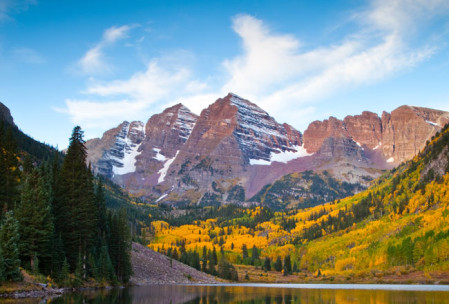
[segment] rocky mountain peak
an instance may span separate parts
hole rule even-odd
[[[8,123],[15,126],[15,124],[12,116],[8,107],[7,107],[2,103],[0,101],[0,120],[3,120]]]
[[[449,113],[420,107],[404,106],[389,113],[384,112],[380,118],[376,113],[365,111],[359,115],[346,116],[343,120],[332,116],[325,120],[312,122],[303,135],[290,125],[279,123],[264,110],[255,104],[233,93],[229,93],[225,97],[217,99],[197,116],[181,103],[165,109],[162,113],[153,115],[144,126],[141,122],[124,122],[117,127],[106,132],[102,138],[88,141],[88,156],[99,173],[110,177],[135,195],[145,197],[154,202],[188,202],[206,205],[241,200],[252,196],[264,186],[287,174],[307,170],[326,170],[335,177],[353,183],[363,183],[378,176],[383,169],[387,169],[406,159],[410,159],[424,146],[426,141],[449,120]]]
[[[139,121],[127,122],[129,121],[124,121],[117,127],[107,131],[103,135],[101,139],[94,139],[86,141],[86,146],[88,150],[88,154],[87,161],[92,163],[94,172],[97,172],[110,178],[114,177],[116,175],[121,175],[134,172],[136,168],[136,156],[140,154],[139,148],[145,137],[144,124]]]
[[[361,115],[347,116],[342,120],[332,117],[323,121],[316,121],[312,122],[304,133],[304,145],[307,151],[313,153],[325,150],[327,155],[334,149],[327,146],[335,141],[325,141],[329,138],[346,138],[352,140],[358,146],[363,149],[367,148],[379,156],[383,158],[383,162],[391,164],[398,164],[405,160],[409,159],[418,153],[424,146],[426,141],[447,122],[449,122],[449,113],[442,111],[419,107],[409,106],[402,106],[389,113],[384,111],[381,118],[375,113],[364,111]],[[332,157],[337,156],[332,154]]]

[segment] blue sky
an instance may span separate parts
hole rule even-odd
[[[287,122],[303,132],[311,121],[334,116],[341,118],[368,110],[381,114],[383,110],[390,111],[401,105],[406,104],[449,110],[449,0],[299,1],[144,1],[0,0],[0,101],[10,108],[17,124],[26,133],[41,141],[65,148],[73,126],[79,124],[85,130],[86,138],[101,136],[103,132],[125,120],[147,120],[150,116],[179,101],[197,113],[228,92],[233,92],[256,103],[281,122]]]

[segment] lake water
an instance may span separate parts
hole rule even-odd
[[[281,284],[225,284],[221,285],[170,285],[146,286],[118,289],[95,291],[89,291],[66,294],[60,298],[54,299],[50,303],[118,303],[141,304],[153,303],[168,304],[184,304],[245,303],[257,304],[262,303],[284,304],[291,303],[371,303],[449,303],[449,286],[433,285],[347,285]]]

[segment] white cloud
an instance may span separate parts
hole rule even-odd
[[[30,5],[34,5],[37,4],[37,0],[1,0],[0,3],[0,22],[3,21],[10,20],[12,19],[11,15],[28,9]]]
[[[373,0],[368,10],[357,14],[361,22],[365,22],[369,26],[377,30],[384,30],[392,33],[404,35],[408,33],[412,33],[419,28],[422,23],[431,19],[438,15],[447,13],[449,9],[449,2],[446,0],[391,0],[387,1],[381,0]]]
[[[369,31],[365,28],[358,33],[354,33],[339,44],[306,51],[300,50],[300,42],[293,37],[272,33],[265,27],[261,21],[247,15],[238,16],[234,21],[234,29],[243,40],[244,54],[230,61],[226,61],[225,65],[230,79],[224,86],[224,91],[233,90],[243,96],[247,96],[251,98],[276,117],[282,116],[288,110],[299,106],[303,106],[351,87],[373,84],[390,76],[397,72],[415,65],[430,56],[434,52],[432,48],[424,46],[418,49],[409,49],[400,33],[402,23],[391,22],[389,26],[384,26],[379,20],[388,16],[383,5],[388,6],[387,2],[383,1],[375,5],[373,9],[363,13],[369,16],[376,16],[370,23]],[[415,18],[416,11],[405,15],[389,8],[387,11],[394,15],[401,15],[401,19],[406,23],[406,18]]]
[[[26,63],[35,64],[40,64],[45,62],[45,59],[36,51],[32,49],[28,48],[16,48],[12,50],[12,53],[16,60],[18,60]]]
[[[145,71],[137,72],[128,79],[111,81],[103,83],[90,82],[85,92],[89,96],[84,100],[67,100],[67,111],[75,121],[100,121],[99,117],[105,117],[119,121],[126,117],[138,117],[137,113],[158,109],[181,101],[196,113],[228,92],[233,92],[258,104],[279,120],[288,122],[296,126],[305,126],[297,121],[308,121],[317,113],[317,103],[322,99],[352,88],[375,84],[404,70],[410,69],[433,55],[437,48],[428,41],[417,46],[413,37],[415,32],[421,31],[430,19],[449,10],[449,2],[444,0],[393,0],[389,1],[373,0],[364,11],[356,12],[351,20],[356,23],[355,30],[341,40],[330,45],[305,49],[302,42],[295,36],[273,32],[263,21],[248,15],[239,15],[232,19],[232,28],[240,38],[242,43],[242,53],[233,58],[223,60],[222,65],[224,74],[219,77],[206,77],[199,79],[192,70],[188,59],[178,60],[159,58],[150,60]],[[123,38],[129,29],[106,31],[101,42],[90,50],[93,63],[102,61],[94,58],[103,58],[103,47]],[[100,97],[105,99],[112,98],[119,101],[109,103],[98,101]],[[182,52],[171,57],[186,57]]]
[[[133,27],[129,25],[124,25],[119,27],[113,27],[106,29],[104,33],[100,42],[86,52],[86,53],[78,62],[78,66],[83,73],[91,75],[98,74],[105,74],[111,72],[112,66],[105,57],[104,49],[120,40],[128,37],[128,33]]]
[[[150,103],[168,95],[174,86],[180,85],[188,82],[190,75],[190,71],[185,67],[174,68],[166,67],[161,67],[157,60],[154,60],[149,63],[146,72],[138,72],[131,76],[131,78],[126,80],[117,80],[103,84],[93,84],[87,89],[86,93],[102,96],[112,96],[119,95],[130,96],[134,99],[139,100],[146,99]]]
[[[90,81],[84,93],[89,98],[73,99],[66,99],[66,109],[57,109],[57,111],[69,114],[73,122],[81,125],[85,128],[100,128],[111,127],[111,122],[117,123],[124,120],[139,119],[146,120],[161,103],[166,104],[168,99],[172,105],[181,101],[181,97],[199,93],[207,88],[206,84],[194,79],[188,64],[191,60],[191,55],[185,52],[177,53],[176,57],[169,53],[165,58],[154,59],[148,64],[146,70],[142,72],[137,72],[128,79],[105,82],[101,82],[94,80]],[[197,98],[202,101],[202,105],[210,103],[208,98],[208,103],[204,103],[205,98]],[[197,106],[192,108],[200,110]]]

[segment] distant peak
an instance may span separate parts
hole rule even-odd
[[[190,109],[185,106],[181,103],[179,103],[177,104],[172,106],[165,109],[162,113],[166,114],[171,113],[186,112],[190,113],[191,112]]]
[[[230,92],[229,92],[227,96],[228,97],[234,97],[242,100],[246,100],[245,99],[238,95],[234,93]]]
[[[0,101],[0,120],[3,120],[9,123],[14,126],[15,126],[15,124],[12,116],[11,115],[9,108],[2,103]]]

